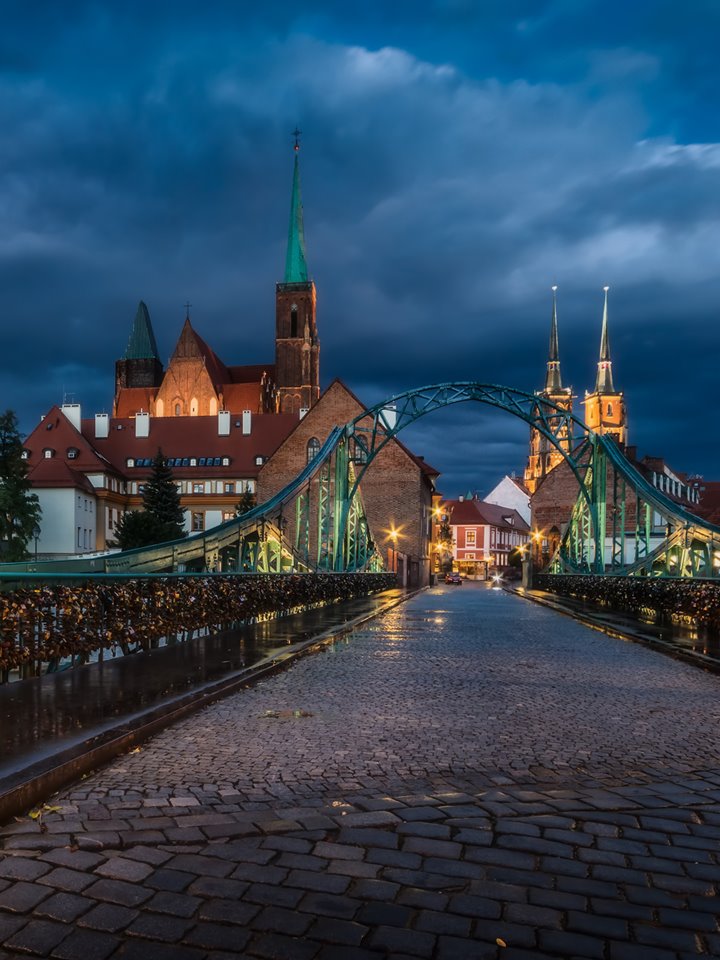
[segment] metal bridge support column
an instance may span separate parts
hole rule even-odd
[[[323,466],[319,477],[318,492],[318,569],[328,569],[330,565],[331,543],[332,508],[331,493],[331,464],[329,458]]]
[[[335,472],[333,524],[333,545],[332,568],[337,572],[343,572],[347,567],[346,544],[346,530],[349,504],[348,500],[349,486],[349,472],[348,448],[347,439],[337,446],[335,457]]]

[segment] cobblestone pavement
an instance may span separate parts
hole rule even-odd
[[[482,585],[430,589],[320,653],[186,720],[49,801],[40,819],[21,818],[0,830],[0,957],[34,955],[77,960],[237,957],[334,960],[576,957],[603,960],[670,960],[720,954],[720,740],[720,678],[633,644],[606,637],[553,612]]]

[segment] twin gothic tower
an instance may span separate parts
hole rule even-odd
[[[224,410],[237,413],[248,410],[254,413],[297,413],[312,406],[320,397],[319,353],[320,349],[316,320],[316,291],[314,282],[308,279],[299,168],[299,145],[296,139],[289,229],[284,280],[276,285],[275,363],[228,367],[193,329],[188,311],[180,336],[166,370],[162,366],[147,306],[140,301],[125,354],[116,364],[113,414],[117,417],[133,417],[139,412],[147,412],[156,417],[209,416]]]
[[[586,393],[584,401],[586,426],[597,433],[614,436],[620,444],[625,445],[627,441],[627,413],[623,393],[615,390],[613,381],[608,332],[608,286],[604,290],[604,300],[599,358],[594,391]],[[557,315],[557,289],[554,285],[549,350],[544,388],[536,395],[547,400],[564,410],[572,412],[574,398],[571,387],[563,387],[560,369]],[[533,427],[530,434],[530,449],[524,476],[524,482],[530,493],[534,494],[539,484],[565,457],[540,431]],[[564,449],[569,453],[571,438],[566,434],[558,438]]]

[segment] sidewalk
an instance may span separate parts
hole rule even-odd
[[[430,589],[281,671],[185,720],[51,799],[39,818],[12,821],[0,832],[0,957],[27,955],[77,960],[132,958],[192,960],[241,957],[311,960],[593,958],[597,960],[675,960],[720,955],[720,755],[718,677],[635,644],[614,639],[505,592],[467,584]]]

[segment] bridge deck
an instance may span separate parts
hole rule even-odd
[[[43,817],[46,832],[27,818],[4,828],[0,880],[0,930],[7,950],[70,957],[93,948],[104,956],[236,956],[371,960],[378,956],[502,958],[575,957],[645,960],[720,954],[720,762],[718,677],[635,644],[615,640],[515,596],[469,584],[428,590],[325,650],[181,723],[60,795]]]

